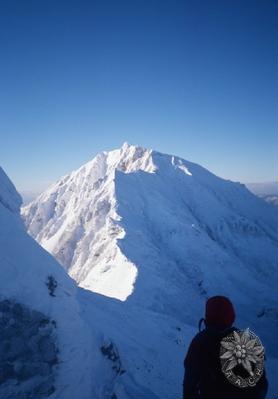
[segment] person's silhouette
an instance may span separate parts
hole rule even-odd
[[[253,333],[248,330],[244,332],[232,327],[235,320],[235,313],[234,308],[231,302],[228,298],[221,296],[216,296],[209,299],[206,304],[205,317],[200,322],[199,328],[201,329],[201,322],[203,320],[205,325],[205,329],[197,334],[192,341],[184,361],[185,371],[183,385],[183,399],[264,399],[266,396],[268,385],[263,365],[264,363],[264,350],[259,340]]]

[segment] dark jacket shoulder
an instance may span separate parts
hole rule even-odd
[[[183,386],[183,394],[184,399],[199,399],[216,398],[237,399],[241,398],[252,399],[264,399],[267,391],[267,381],[265,376],[265,372],[256,388],[249,391],[242,392],[235,388],[231,383],[227,381],[221,369],[220,359],[219,355],[221,342],[222,338],[228,335],[233,331],[238,331],[238,329],[233,327],[225,330],[219,330],[208,328],[198,333],[192,340],[184,361],[185,372]]]

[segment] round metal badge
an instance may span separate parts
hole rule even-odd
[[[265,351],[259,338],[252,332],[248,329],[241,331],[234,331],[221,340],[220,353],[221,368],[228,381],[239,388],[251,387],[255,386],[263,374],[264,366],[264,357]]]

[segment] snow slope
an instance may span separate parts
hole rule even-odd
[[[119,349],[128,373],[118,374],[113,390],[148,389],[148,393],[135,396],[134,392],[126,394],[128,398],[149,397],[150,392],[158,397],[167,399],[178,397],[181,388],[182,360],[187,345],[203,312],[203,305],[207,297],[216,294],[227,294],[234,302],[238,312],[237,324],[241,327],[248,326],[259,334],[265,344],[271,364],[277,364],[278,350],[276,339],[278,332],[278,302],[277,293],[278,271],[278,211],[249,192],[244,185],[227,181],[217,177],[200,166],[177,157],[125,144],[120,149],[99,154],[90,162],[61,179],[23,209],[22,214],[29,233],[46,249],[53,254],[80,286],[115,299],[110,299],[80,290],[78,294],[84,318],[94,327],[97,341],[111,339]]]
[[[67,399],[72,398],[88,399],[92,397],[93,389],[91,375],[93,359],[92,352],[92,338],[86,323],[80,318],[80,308],[76,297],[78,288],[65,272],[61,266],[27,234],[19,214],[21,199],[14,187],[2,169],[0,169],[0,269],[1,273],[0,286],[0,342],[1,364],[0,397],[5,399],[42,398],[46,397]],[[52,292],[47,283],[50,275],[57,285]]]

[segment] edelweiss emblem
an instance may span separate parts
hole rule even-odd
[[[220,356],[222,370],[228,380],[235,386],[242,388],[256,385],[263,373],[264,361],[264,349],[258,337],[248,329],[244,331],[235,331],[226,337],[221,341]]]

